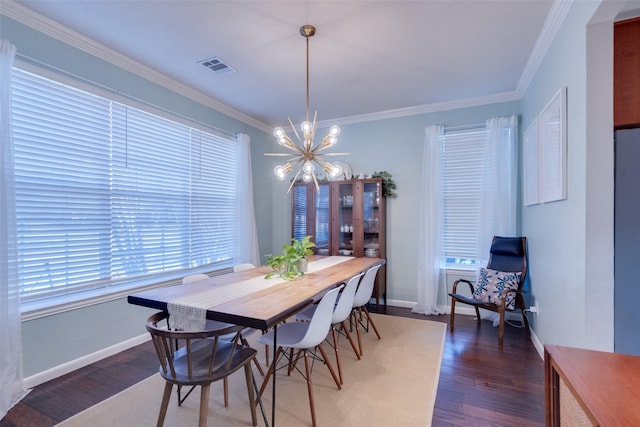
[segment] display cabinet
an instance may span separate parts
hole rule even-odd
[[[341,181],[320,182],[317,190],[314,183],[296,183],[292,188],[292,236],[298,240],[309,234],[316,245],[315,252],[319,255],[341,255],[346,256],[386,258],[386,200],[383,196],[381,179],[358,179]],[[382,302],[386,308],[386,265],[379,270],[373,295],[378,305]]]

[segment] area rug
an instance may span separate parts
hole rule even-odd
[[[364,356],[361,360],[357,359],[347,340],[342,337],[339,347],[343,369],[344,383],[342,390],[338,390],[326,366],[316,363],[312,375],[317,421],[319,426],[430,426],[437,389],[445,337],[445,323],[374,314],[374,321],[382,337],[379,341],[373,330],[362,334]],[[120,393],[60,423],[62,427],[88,426],[95,427],[132,426],[152,426],[156,424],[165,381],[157,374]],[[244,374],[242,369],[232,375],[229,382],[229,407],[223,405],[222,382],[212,384],[208,420],[208,426],[250,426],[251,422]],[[285,371],[278,371],[276,397],[276,425],[288,427],[311,425],[311,420],[306,383],[300,374],[294,371],[288,378]],[[198,424],[199,392],[198,388],[179,408],[175,391],[173,391],[164,426],[194,426]],[[271,424],[271,383],[263,396],[267,419]],[[324,347],[337,371],[333,349],[325,342]],[[260,361],[264,364],[264,347],[259,350]],[[257,382],[261,384],[262,378],[254,367]],[[258,409],[258,425],[265,424]]]

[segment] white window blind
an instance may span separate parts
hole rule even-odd
[[[291,192],[292,196],[292,208],[293,222],[292,228],[293,238],[297,240],[303,239],[309,232],[307,229],[307,185],[294,185]]]
[[[443,187],[443,247],[447,266],[453,266],[474,265],[477,248],[477,241],[479,222],[480,197],[484,194],[482,187],[483,177],[483,170],[480,163],[487,145],[487,133],[484,126],[479,128],[449,131],[445,130],[443,141],[442,183]]]
[[[316,228],[315,242],[318,248],[329,248],[330,246],[329,224],[331,223],[330,202],[330,193],[331,185],[319,185],[319,192],[315,192],[315,201],[316,217],[315,230]]]
[[[14,68],[12,108],[20,285],[23,302],[90,289],[103,288],[108,291],[118,284],[131,284],[187,269],[231,262],[234,230],[235,146],[233,142],[104,98],[90,94]]]

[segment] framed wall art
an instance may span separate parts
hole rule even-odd
[[[540,201],[544,203],[568,198],[567,197],[567,149],[566,126],[566,88],[564,87],[558,91],[541,112],[538,117],[539,153]]]
[[[524,185],[523,194],[523,201],[525,205],[531,205],[539,203],[538,155],[537,126],[537,119],[534,119],[523,135],[523,181]]]
[[[561,87],[533,121],[523,134],[523,202],[525,206],[562,200],[567,198],[567,132],[566,87]]]

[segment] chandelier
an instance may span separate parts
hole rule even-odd
[[[312,123],[309,119],[309,37],[315,35],[316,29],[311,25],[303,25],[300,29],[300,34],[306,38],[306,120],[301,123],[299,134],[290,117],[287,119],[299,143],[296,143],[290,138],[282,127],[276,127],[273,132],[278,144],[291,150],[294,153],[265,153],[265,156],[281,156],[290,157],[286,163],[277,165],[274,169],[274,173],[279,180],[284,180],[293,170],[298,168],[288,190],[289,192],[300,175],[305,182],[314,182],[318,192],[319,190],[316,165],[331,178],[336,178],[344,172],[340,163],[331,163],[325,160],[326,156],[348,155],[350,153],[321,153],[322,151],[335,145],[341,129],[336,125],[330,127],[328,132],[318,144],[314,145],[317,121],[317,110],[314,114]]]

